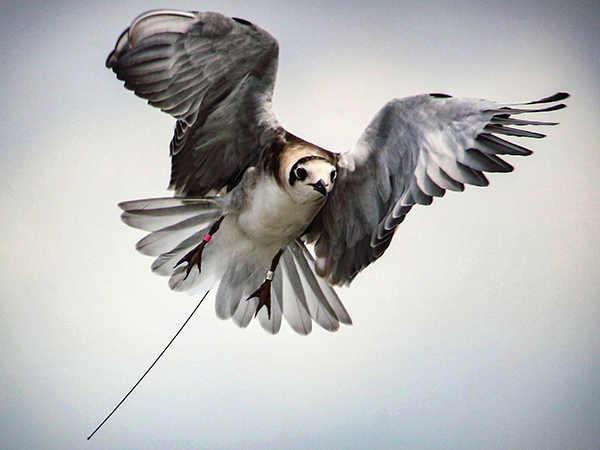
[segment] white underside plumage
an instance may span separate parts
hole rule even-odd
[[[291,239],[285,231],[299,235],[292,223],[301,229],[305,226],[279,199],[272,189],[264,189],[268,193],[269,203],[262,198],[249,203],[255,207],[245,208],[242,214],[224,212],[225,203],[221,197],[197,199],[178,198],[141,200],[121,203],[123,221],[130,226],[152,232],[137,243],[137,249],[143,254],[156,257],[151,270],[160,275],[170,277],[169,286],[176,291],[185,291],[192,294],[205,292],[219,283],[216,293],[215,310],[220,319],[232,319],[239,327],[246,327],[254,316],[258,305],[258,298],[247,299],[261,284],[274,256],[281,248],[285,248],[273,278],[271,314],[262,307],[257,316],[262,327],[270,333],[278,333],[283,317],[295,331],[305,335],[311,332],[313,320],[328,331],[337,331],[340,323],[351,324],[351,319],[332,287],[315,274],[314,260],[302,241]],[[225,217],[218,231],[206,245],[202,254],[201,271],[194,266],[187,275],[187,263],[176,265],[188,252],[200,244],[213,223],[225,213]],[[264,233],[264,223],[278,224],[267,228],[271,233]],[[278,217],[269,217],[268,211],[273,213]]]

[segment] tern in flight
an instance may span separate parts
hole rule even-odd
[[[486,172],[510,172],[513,168],[498,155],[530,155],[531,151],[506,139],[514,137],[540,138],[545,135],[522,128],[556,124],[523,119],[521,115],[559,110],[568,94],[562,92],[530,103],[510,104],[433,93],[391,100],[376,114],[352,150],[342,154],[329,151],[288,132],[277,121],[271,108],[278,61],[278,43],[270,34],[248,21],[219,14],[162,10],[141,14],[118,40],[106,63],[127,88],[177,120],[170,148],[172,163],[170,186],[175,197],[121,202],[124,223],[151,232],[136,245],[141,253],[156,257],[151,270],[169,278],[169,286],[175,291],[204,292],[216,285],[216,314],[245,328],[255,316],[269,333],[279,332],[283,317],[298,334],[309,334],[313,321],[331,332],[352,321],[332,286],[349,284],[363,269],[383,255],[398,227],[415,204],[428,205],[447,190],[462,191],[465,185],[487,186]]]

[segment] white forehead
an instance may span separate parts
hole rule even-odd
[[[307,168],[308,170],[315,171],[325,170],[329,172],[336,167],[328,161],[323,159],[311,159],[306,161],[300,162],[299,166]]]
[[[311,159],[304,161],[300,161],[295,167],[301,167],[305,169],[307,173],[307,182],[312,182],[316,181],[320,179],[324,179],[329,180],[331,175],[331,171],[335,170],[335,166],[328,161],[323,159]]]

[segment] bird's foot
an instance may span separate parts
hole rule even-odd
[[[198,267],[198,272],[201,273],[201,264],[202,254],[205,247],[207,243],[210,239],[210,235],[207,234],[201,243],[189,252],[175,264],[174,268],[175,268],[184,263],[187,263],[186,272],[184,280],[188,277],[193,267],[196,266]]]
[[[218,230],[223,218],[222,217],[214,223],[207,234],[203,238],[201,243],[189,252],[175,264],[174,268],[175,268],[184,263],[187,263],[186,272],[184,280],[188,277],[193,267],[197,265],[199,273],[201,273],[201,266],[202,254],[205,247],[212,237]]]
[[[284,249],[280,249],[273,259],[270,268],[267,272],[264,280],[260,287],[247,298],[247,301],[253,298],[258,298],[258,303],[255,314],[255,318],[263,306],[266,306],[269,320],[271,316],[271,286],[278,263]]]
[[[259,288],[255,291],[248,297],[247,301],[253,298],[258,298],[258,303],[255,314],[255,318],[258,314],[258,313],[263,306],[266,306],[268,314],[269,320],[271,315],[271,287],[272,279],[266,278]]]

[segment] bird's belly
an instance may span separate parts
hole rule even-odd
[[[284,191],[278,186],[263,185],[260,189],[256,189],[251,196],[248,206],[238,217],[238,223],[242,232],[252,240],[265,245],[272,245],[281,247],[300,236],[306,229],[322,206],[322,203],[298,204]]]

